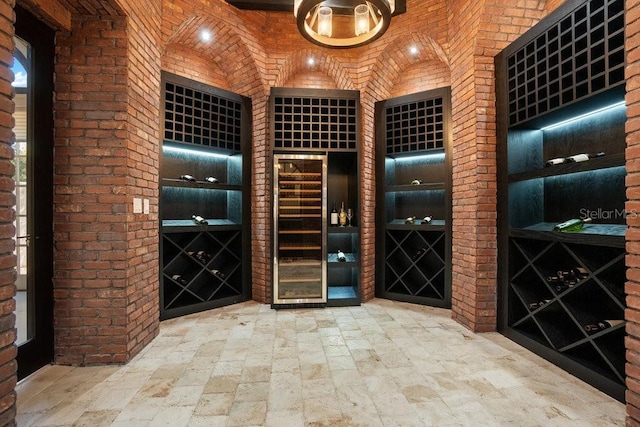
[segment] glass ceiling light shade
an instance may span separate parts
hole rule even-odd
[[[361,46],[377,39],[386,31],[391,21],[391,17],[395,10],[395,0],[367,0],[359,4],[352,0],[294,0],[294,13],[300,33],[308,40],[321,46],[333,48],[349,48]]]

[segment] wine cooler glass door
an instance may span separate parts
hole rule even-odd
[[[326,191],[326,156],[312,155],[276,155],[274,159],[274,285],[273,304],[318,303],[326,303],[326,272],[325,223],[326,211],[325,207]]]

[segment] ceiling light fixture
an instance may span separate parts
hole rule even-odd
[[[396,0],[294,0],[294,13],[299,31],[305,38],[314,43],[328,48],[351,48],[361,46],[371,42],[382,36],[389,26],[392,17],[396,12]]]
[[[202,30],[200,34],[200,37],[203,42],[209,42],[211,39],[211,33],[207,30]]]

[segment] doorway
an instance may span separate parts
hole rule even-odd
[[[14,150],[16,214],[15,219],[17,268],[16,273],[16,311],[18,379],[23,378],[53,360],[53,229],[53,112],[54,32],[28,12],[16,6],[14,65],[15,110],[14,115]]]

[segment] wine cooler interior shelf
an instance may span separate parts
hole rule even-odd
[[[625,392],[625,234],[626,230],[625,205],[625,133],[626,111],[624,103],[624,4],[623,0],[575,1],[565,3],[496,57],[496,77],[498,124],[498,183],[499,299],[499,329],[505,335],[621,401]],[[572,230],[558,231],[557,226],[570,220],[578,226]],[[533,91],[536,81],[542,85]]]
[[[377,253],[380,254],[376,274],[376,294],[380,297],[442,307],[451,307],[451,166],[449,152],[450,138],[450,93],[448,87],[376,103],[377,172],[377,204],[385,208],[377,218]]]
[[[307,156],[303,155],[283,156],[276,155],[274,159],[275,192],[274,196],[276,231],[274,238],[277,251],[274,258],[274,304],[301,303],[326,303],[326,285],[324,235],[324,217],[323,210],[326,187],[325,180],[326,156]]]
[[[164,140],[162,146],[160,189],[161,246],[160,317],[165,319],[250,299],[250,252],[242,248],[250,248],[250,192],[248,188],[250,165],[249,115],[250,99],[167,73],[163,73]]]

